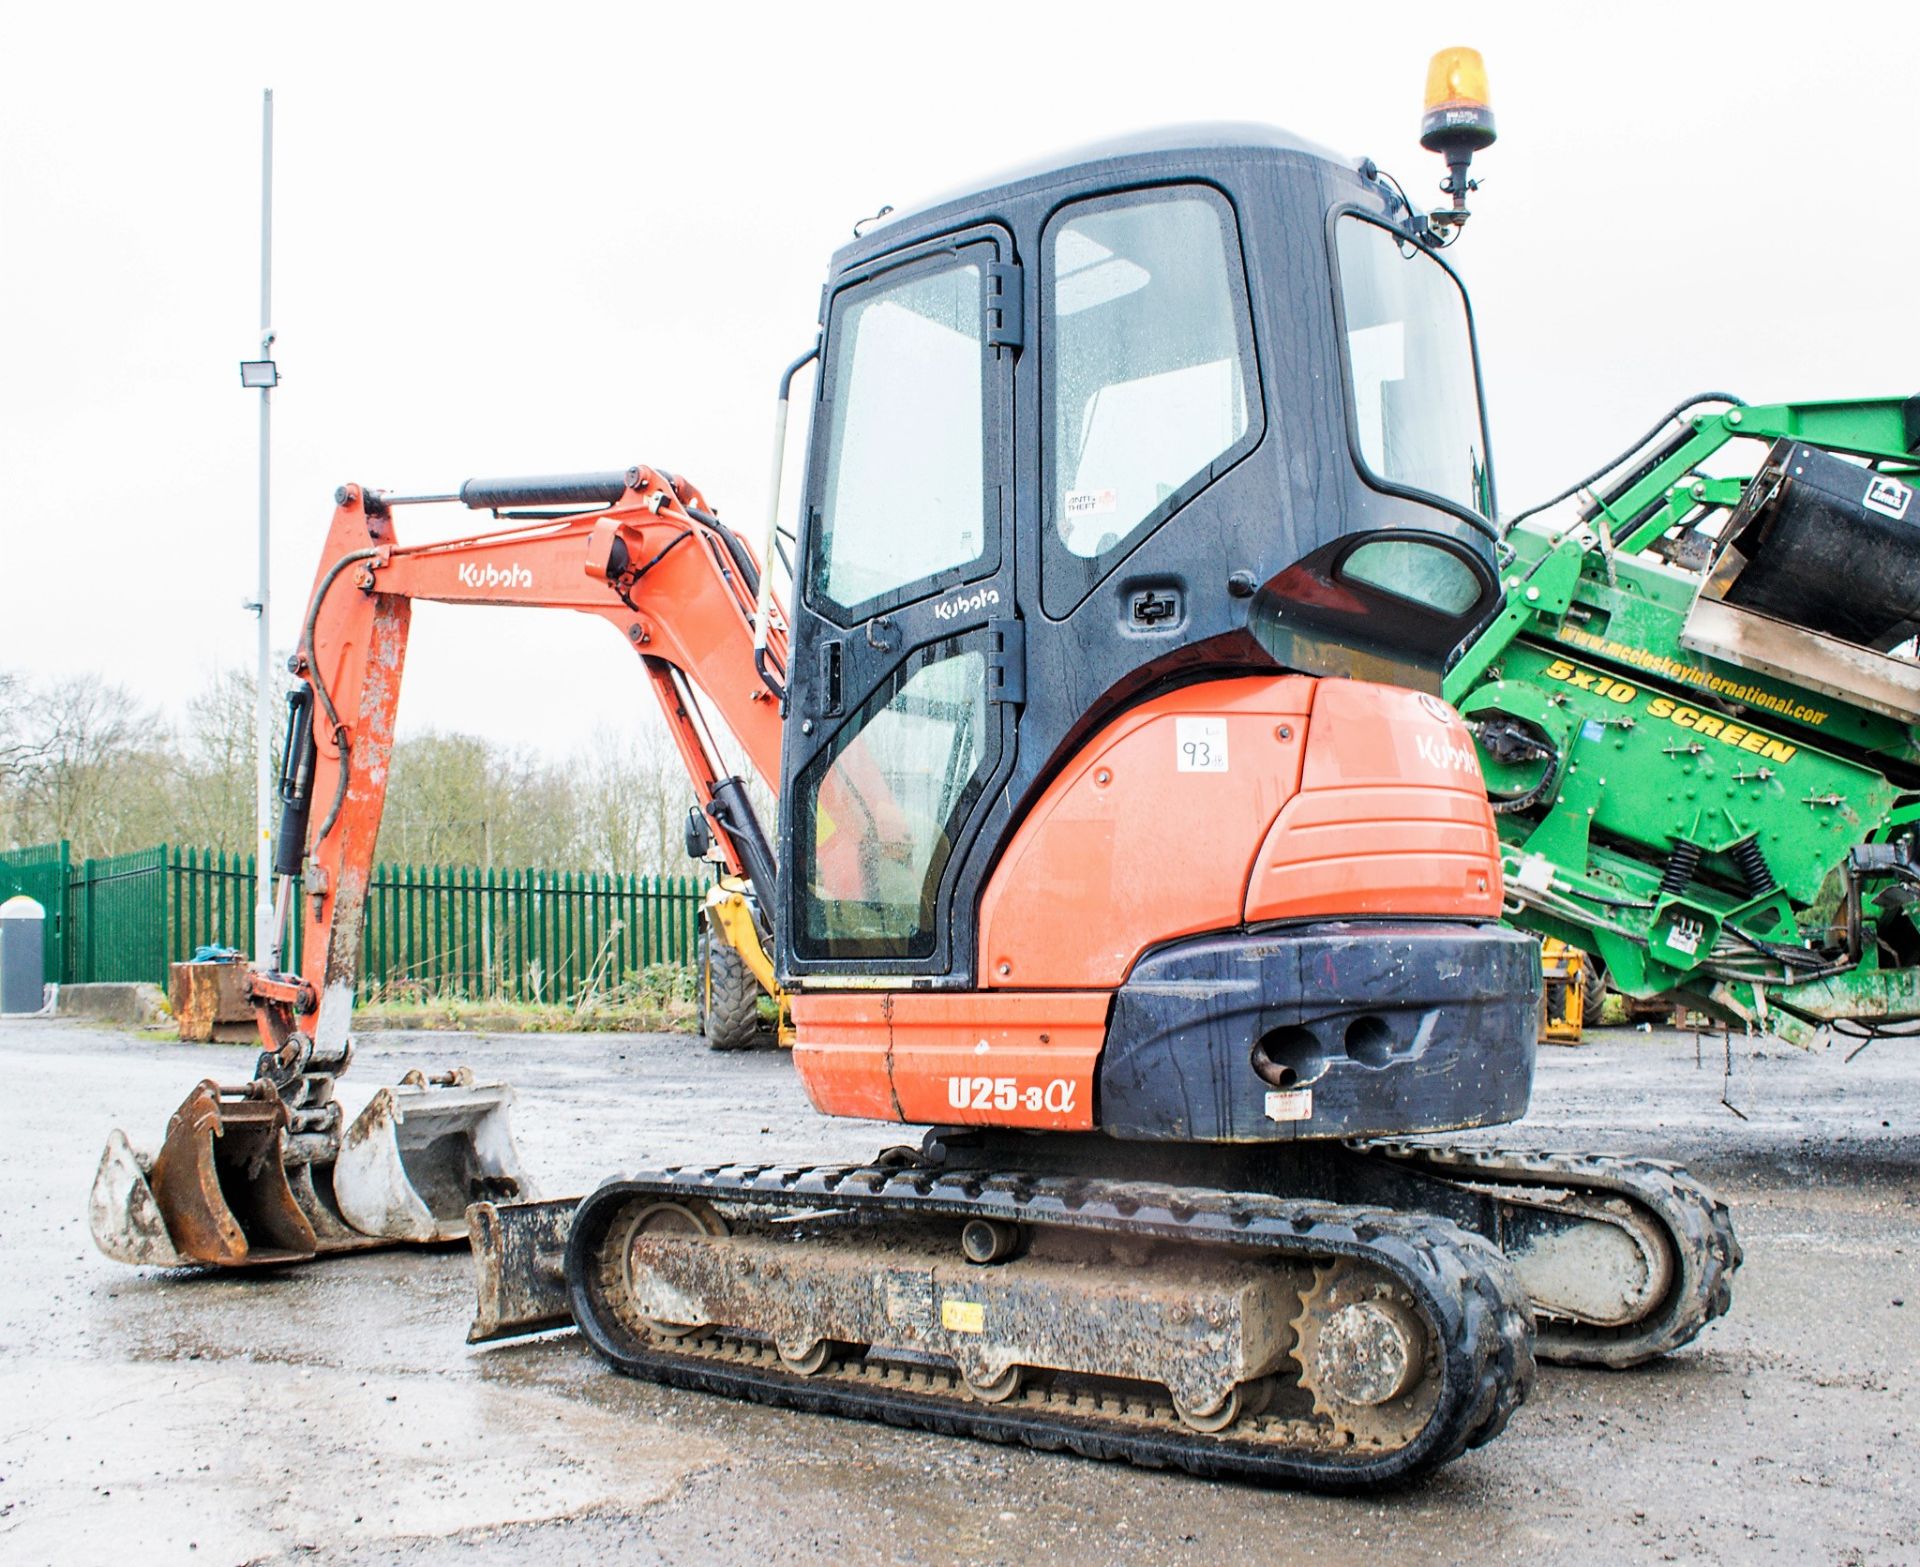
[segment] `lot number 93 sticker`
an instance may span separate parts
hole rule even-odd
[[[1224,773],[1229,771],[1227,719],[1217,717],[1180,717],[1176,719],[1176,763],[1178,771]]]

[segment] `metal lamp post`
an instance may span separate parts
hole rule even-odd
[[[278,366],[271,356],[274,334],[271,325],[272,120],[274,98],[270,89],[263,96],[260,307],[260,357],[240,364],[242,386],[259,391],[258,580],[256,600],[247,605],[257,616],[256,720],[256,899],[253,952],[256,963],[275,969],[280,967],[272,888],[272,711],[270,677],[270,443],[271,391],[279,382]]]

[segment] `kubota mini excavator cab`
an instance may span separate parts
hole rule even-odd
[[[1500,610],[1492,481],[1467,300],[1440,252],[1447,225],[1411,211],[1392,181],[1273,130],[1238,125],[1162,132],[1096,148],[873,225],[837,255],[829,278],[790,620],[775,926],[803,1084],[822,1111],[930,1127],[920,1151],[857,1168],[688,1167],[604,1184],[572,1214],[564,1268],[571,1315],[615,1367],[678,1385],[1219,1473],[1351,1485],[1414,1472],[1493,1433],[1528,1381],[1508,1263],[1537,1311],[1543,1355],[1625,1365],[1683,1343],[1724,1306],[1739,1254],[1722,1207],[1683,1175],[1653,1163],[1356,1141],[1513,1121],[1527,1105],[1541,998],[1536,944],[1501,926],[1497,840],[1468,731],[1433,693],[1450,661]]]
[[[1311,914],[1313,865],[1338,864],[1329,915],[1495,919],[1500,889],[1486,874],[1469,743],[1442,704],[1375,685],[1275,686],[1282,672],[1354,676],[1435,691],[1448,658],[1498,605],[1489,465],[1465,296],[1389,185],[1275,130],[1224,126],[1140,137],[875,226],[834,260],[792,612],[794,652],[783,757],[780,965],[803,986],[802,1016],[844,979],[917,998],[968,989],[984,1007],[1016,994],[1113,988],[1150,949],[1158,966],[1185,967],[1167,944]],[[1532,1026],[1461,1015],[1486,1074],[1472,1119],[1507,1119],[1524,1102]],[[1311,855],[1273,827],[1290,795],[1400,787],[1417,812],[1378,792],[1327,805]],[[1093,757],[1145,724],[1156,734],[1107,784],[1096,814],[1070,798]],[[1488,926],[1462,926],[1446,966],[1522,949]],[[1397,1084],[1411,1058],[1365,1077],[1403,1116],[1422,1113]],[[1339,854],[1343,827],[1376,837],[1378,856]],[[1528,987],[1500,958],[1485,976],[1499,996]],[[1251,1113],[1227,1118],[1278,1135],[1245,1072]],[[1344,714],[1338,739],[1310,718],[1320,699]],[[1421,791],[1462,802],[1429,816]]]

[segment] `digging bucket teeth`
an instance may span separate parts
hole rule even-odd
[[[109,1256],[128,1263],[168,1266],[195,1264],[229,1267],[303,1261],[321,1249],[322,1242],[291,1185],[282,1147],[292,1115],[271,1084],[258,1081],[233,1089],[208,1080],[198,1084],[171,1118],[161,1152],[149,1161],[137,1154],[121,1131],[112,1133],[97,1173],[88,1208],[95,1243]],[[303,1169],[300,1182],[310,1194],[312,1185]]]
[[[536,1196],[521,1166],[507,1119],[513,1091],[503,1084],[478,1085],[465,1067],[430,1080],[418,1072],[409,1072],[398,1087],[382,1088],[346,1131],[333,1170],[333,1192],[343,1218],[359,1232],[388,1241],[447,1242],[468,1236],[468,1205],[484,1201],[512,1203]]]
[[[382,1088],[342,1136],[336,1101],[293,1107],[263,1078],[237,1088],[202,1081],[172,1116],[160,1154],[147,1158],[118,1129],[111,1135],[95,1176],[88,1209],[91,1232],[102,1253],[132,1265],[242,1267],[302,1261],[326,1253],[397,1243],[457,1241],[467,1235],[469,1203],[497,1201],[510,1204],[535,1195],[521,1167],[506,1117],[512,1091],[503,1085],[478,1085],[463,1067],[432,1081],[413,1071],[395,1088]]]

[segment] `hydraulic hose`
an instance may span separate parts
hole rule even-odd
[[[1703,392],[1684,399],[1667,412],[1653,427],[1621,453],[1590,474],[1551,498],[1509,518],[1501,529],[1502,537],[1511,532],[1519,523],[1568,499],[1602,479],[1622,466],[1657,437],[1667,426],[1695,407],[1708,402],[1723,403],[1733,407],[1747,407],[1745,399],[1723,392]]]
[[[345,729],[321,674],[314,648],[314,637],[318,614],[333,583],[349,565],[376,557],[381,552],[375,547],[347,553],[334,562],[317,586],[303,625],[300,652],[306,666],[306,675],[318,698],[331,730],[340,761],[333,800],[313,842],[323,840],[336,822],[346,795],[350,766],[350,749]]]

